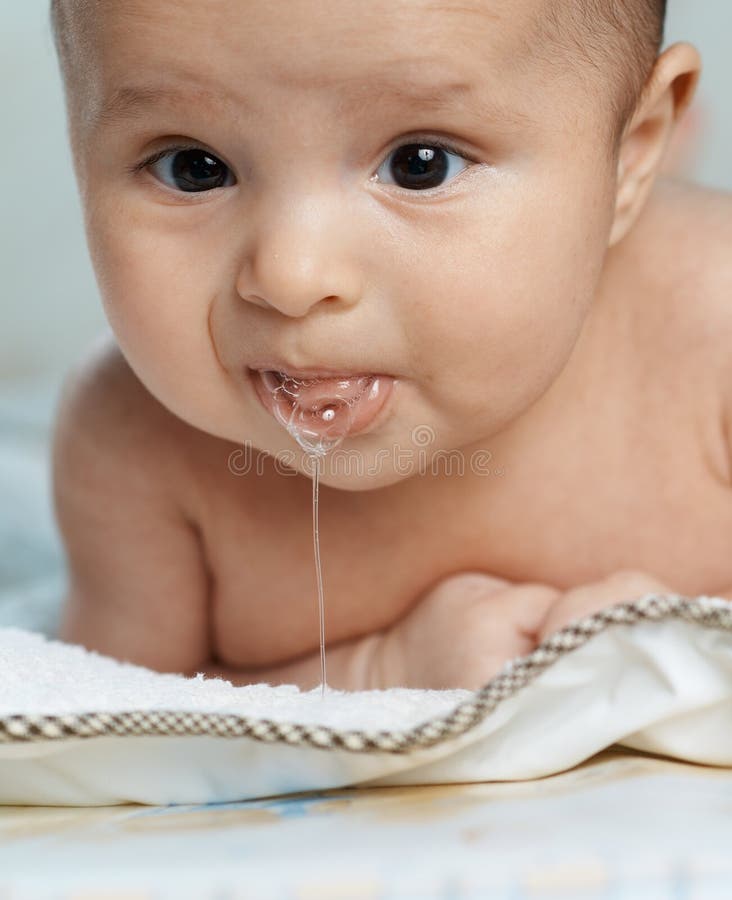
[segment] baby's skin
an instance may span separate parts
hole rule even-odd
[[[69,564],[69,587],[60,637],[158,671],[220,675],[238,684],[263,681],[313,687],[319,679],[317,602],[311,528],[311,468],[304,452],[265,407],[253,386],[252,369],[380,375],[393,387],[373,422],[341,443],[349,462],[326,456],[321,477],[320,534],[325,590],[329,685],[344,689],[477,687],[573,618],[652,592],[732,597],[732,304],[732,197],[659,176],[665,148],[695,89],[700,58],[687,43],[663,51],[633,116],[613,144],[609,79],[580,56],[569,65],[526,40],[541,0],[498,0],[437,5],[423,0],[294,0],[286,6],[242,0],[117,0],[76,23],[66,75],[71,140],[92,258],[111,327],[68,377],[53,438],[55,501]]]

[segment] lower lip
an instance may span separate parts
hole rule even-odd
[[[366,433],[374,428],[382,418],[391,398],[396,380],[393,376],[379,374],[371,376],[379,381],[379,395],[375,400],[360,402],[356,404],[348,437]],[[258,370],[248,368],[248,373],[257,395],[265,410],[275,418],[274,402],[270,392],[263,383]]]

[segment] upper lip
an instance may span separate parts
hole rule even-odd
[[[247,364],[252,371],[270,371],[282,373],[293,377],[302,379],[322,377],[333,377],[338,376],[353,377],[359,375],[366,375],[375,374],[374,370],[360,368],[356,369],[350,366],[338,367],[319,364],[311,367],[297,367],[281,360],[259,361]]]

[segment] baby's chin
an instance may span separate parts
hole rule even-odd
[[[366,492],[385,488],[401,483],[411,477],[413,473],[397,470],[379,457],[345,452],[340,454],[337,448],[317,460],[313,457],[302,456],[298,461],[296,469],[299,473],[309,478],[314,478],[315,466],[319,466],[319,481],[321,485],[338,490],[352,492]]]
[[[303,450],[280,425],[274,422],[261,422],[258,416],[239,411],[237,416],[222,419],[198,408],[196,404],[168,398],[167,409],[197,431],[230,444],[229,467],[235,475],[253,477],[266,471],[288,477],[298,474],[311,479],[315,473],[316,457]],[[381,442],[377,434],[365,439],[347,441],[318,457],[319,481],[324,486],[344,491],[359,492],[380,489],[402,482],[417,473],[419,461],[395,457],[388,448],[386,438]]]

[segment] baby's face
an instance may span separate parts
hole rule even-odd
[[[490,447],[490,438],[523,414],[549,388],[569,359],[597,287],[612,223],[615,177],[608,145],[609,107],[581,76],[537,53],[530,37],[542,0],[463,0],[438,4],[424,0],[308,0],[268,3],[251,0],[118,0],[100,6],[85,37],[84,74],[72,88],[72,139],[91,252],[109,319],[127,359],[151,392],[182,419],[210,433],[274,453],[297,445],[259,403],[247,367],[268,358],[284,359],[295,367],[393,375],[398,383],[376,426],[343,445],[363,453],[364,472],[380,448],[414,449],[413,429],[428,424],[435,436],[427,449]],[[324,482],[351,489],[375,487],[403,478],[382,451],[378,474],[324,475]]]

